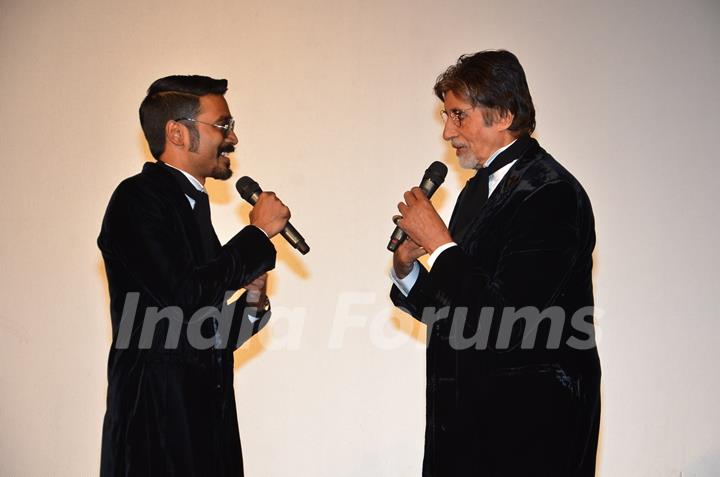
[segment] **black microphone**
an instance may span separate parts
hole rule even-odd
[[[427,169],[419,186],[425,195],[429,198],[431,197],[444,181],[448,171],[447,166],[441,162],[435,161]],[[394,252],[398,247],[406,238],[405,232],[398,226],[397,226],[391,236],[387,249]]]
[[[262,191],[258,183],[248,176],[243,176],[236,182],[236,188],[242,198],[254,206],[259,198],[259,196]],[[307,254],[310,249],[305,240],[297,230],[288,221],[283,229],[280,233],[287,241],[303,255]]]

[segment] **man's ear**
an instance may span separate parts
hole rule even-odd
[[[173,145],[177,147],[184,147],[186,140],[187,129],[182,125],[179,122],[170,120],[166,123],[165,127],[165,131],[166,141]]]
[[[512,124],[514,119],[514,115],[509,111],[505,111],[503,112],[496,112],[495,117],[495,121],[494,125],[498,131],[507,131]]]

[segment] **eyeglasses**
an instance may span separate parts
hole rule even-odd
[[[444,123],[447,121],[448,117],[452,120],[456,127],[462,127],[463,121],[467,116],[467,112],[475,108],[472,107],[464,109],[453,109],[449,111],[444,110],[444,109],[440,111],[441,117]]]
[[[210,123],[191,118],[178,118],[173,121],[189,121],[198,123],[203,124],[217,128],[222,130],[223,137],[227,138],[229,134],[234,131],[235,120],[231,117],[225,124]]]

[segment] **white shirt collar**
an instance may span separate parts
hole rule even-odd
[[[483,166],[484,168],[489,167],[489,166],[496,157],[508,148],[518,140],[516,139],[510,143],[502,147],[493,153]]]
[[[187,172],[179,168],[174,166],[167,163],[163,163],[166,165],[181,172],[190,182],[197,190],[203,192],[207,193],[207,192],[203,185],[193,176]]]

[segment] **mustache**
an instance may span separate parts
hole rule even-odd
[[[231,144],[227,144],[218,148],[218,155],[219,155],[223,153],[231,153],[235,151],[235,146]]]

